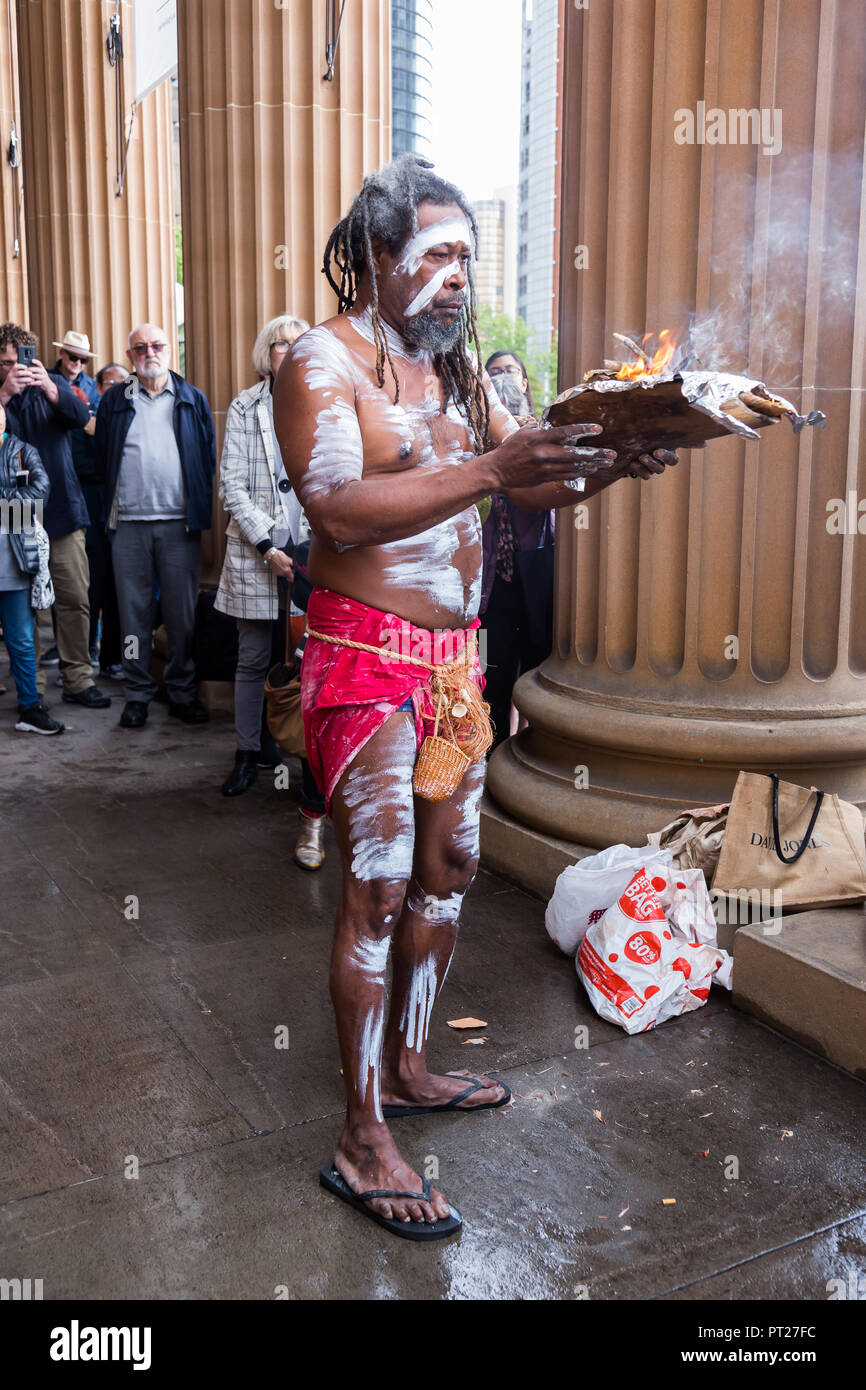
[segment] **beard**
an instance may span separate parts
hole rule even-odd
[[[440,355],[450,352],[464,336],[464,317],[463,312],[450,322],[436,319],[433,307],[404,321],[402,335],[406,341],[417,347],[427,349],[435,355]]]

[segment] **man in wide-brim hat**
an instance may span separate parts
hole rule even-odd
[[[96,355],[90,346],[88,334],[69,329],[60,342],[54,341],[52,345],[60,349],[60,355],[52,371],[61,375],[72,385],[83,391],[94,415],[99,403],[99,393],[95,379],[85,369],[87,365]],[[92,419],[84,428],[86,434],[92,435],[96,422]]]

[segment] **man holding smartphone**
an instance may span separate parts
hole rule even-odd
[[[37,450],[52,486],[45,506],[44,521],[51,548],[49,565],[56,595],[55,610],[57,645],[61,663],[64,702],[91,708],[105,708],[112,702],[93,682],[89,646],[89,570],[85,547],[85,531],[90,519],[72,458],[69,432],[86,427],[91,416],[87,405],[72,390],[63,376],[48,372],[37,356],[38,344],[35,335],[17,323],[0,323],[0,403],[5,407],[10,431]]]

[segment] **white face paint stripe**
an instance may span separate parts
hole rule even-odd
[[[437,272],[425,286],[415,296],[405,311],[405,318],[413,317],[422,311],[432,300],[442,287],[447,279],[456,273],[461,272],[461,267],[459,261],[453,261]]]
[[[455,244],[461,241],[467,245],[474,257],[474,239],[468,223],[464,218],[444,219],[418,231],[407,244],[394,272],[414,275],[419,268],[424,254],[430,249],[441,244]]]

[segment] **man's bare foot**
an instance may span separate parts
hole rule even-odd
[[[401,1157],[385,1125],[376,1125],[365,1131],[353,1130],[347,1125],[337,1144],[334,1161],[335,1166],[351,1189],[357,1194],[372,1190],[388,1190],[404,1192],[422,1192],[423,1181]],[[429,1201],[413,1201],[407,1198],[376,1198],[365,1204],[385,1217],[396,1220],[433,1223],[450,1215],[450,1204],[441,1192],[432,1187]]]
[[[446,1075],[423,1072],[400,1076],[385,1073],[383,1068],[381,1087],[381,1100],[383,1105],[431,1106],[443,1106],[466,1089],[470,1082],[481,1082],[481,1087],[453,1108],[470,1110],[480,1106],[491,1106],[506,1098],[506,1088],[494,1080],[482,1074],[465,1070]]]

